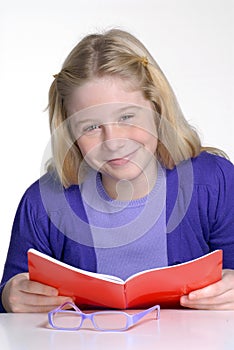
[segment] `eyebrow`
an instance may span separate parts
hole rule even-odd
[[[94,123],[98,123],[98,121],[93,119],[87,119],[85,120],[80,120],[82,121],[79,120],[75,121],[75,125],[77,126],[77,125],[81,126],[85,124],[89,124],[92,123],[90,124]]]
[[[114,112],[122,112],[128,109],[133,109],[137,110],[145,108],[144,107],[136,105],[132,104],[134,105],[128,105],[124,107],[120,108]]]

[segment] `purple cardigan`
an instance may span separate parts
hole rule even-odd
[[[223,249],[223,268],[234,269],[234,166],[224,158],[203,152],[196,158],[182,163],[174,169],[166,171],[167,190],[166,197],[167,241],[168,265],[181,263],[201,256],[216,249]],[[27,264],[27,252],[28,248],[34,248],[59,260],[79,268],[96,272],[96,258],[94,249],[92,245],[92,235],[87,229],[87,219],[82,200],[79,185],[74,185],[64,190],[56,177],[48,173],[27,189],[19,205],[14,221],[9,249],[0,288],[0,295],[5,284],[11,277],[19,273],[28,271]],[[67,228],[63,221],[71,223],[74,218],[68,216],[72,213],[79,218],[80,226],[76,226],[76,231],[72,230],[65,235],[63,233]],[[5,312],[1,302],[0,303],[0,312]]]

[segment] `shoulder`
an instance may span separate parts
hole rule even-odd
[[[79,203],[80,191],[78,184],[65,189],[61,183],[54,173],[50,173],[48,172],[33,183],[27,188],[23,196],[21,201],[21,205],[25,204],[30,207],[35,213],[36,211],[38,216],[44,215],[56,211],[60,211],[67,207],[70,202],[74,201],[74,197]]]
[[[231,195],[234,187],[234,165],[228,160],[226,158],[205,152],[203,152],[198,156],[182,162],[173,169],[171,170],[167,170],[167,185],[168,195],[175,201],[177,197],[179,189],[183,192],[186,197],[188,193],[193,192],[193,196],[199,193],[208,193],[208,192],[216,197],[221,193]]]
[[[202,152],[198,157],[191,159],[192,167],[193,167],[194,183],[196,185],[212,185],[212,184],[216,185],[222,181],[234,181],[234,165],[227,159],[223,157],[205,152]]]
[[[193,183],[198,185],[207,184],[211,184],[211,182],[216,180],[221,177],[232,178],[234,177],[234,165],[227,159],[223,157],[214,154],[203,152],[195,158],[191,158],[178,164],[176,167],[171,170],[167,170],[167,177],[172,178],[180,177],[182,179],[191,181],[191,177],[193,179]]]
[[[43,193],[47,193],[49,197],[50,196],[58,196],[62,189],[62,187],[58,179],[51,173],[46,173],[46,174],[42,176],[29,186],[26,190],[23,197],[27,198],[30,201],[34,202],[40,200]]]

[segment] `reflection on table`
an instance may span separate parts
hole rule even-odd
[[[154,349],[193,350],[210,349],[215,350],[228,349],[234,349],[234,311],[208,311],[186,310],[170,310],[162,309],[160,320],[155,320],[153,313],[149,315],[132,328],[124,332],[112,333],[105,333],[94,330],[88,320],[84,323],[84,327],[78,331],[58,331],[50,328],[47,321],[47,314],[0,314],[0,343],[1,349],[8,350],[52,350],[112,349],[135,349],[147,350]]]

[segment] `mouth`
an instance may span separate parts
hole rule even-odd
[[[125,165],[131,161],[131,159],[136,152],[138,150],[136,150],[134,151],[129,154],[119,158],[114,158],[107,161],[107,165],[108,164],[115,166],[120,166]]]
[[[115,159],[109,160],[107,163],[113,166],[121,166],[126,165],[129,161],[129,159],[123,158],[117,158]]]

